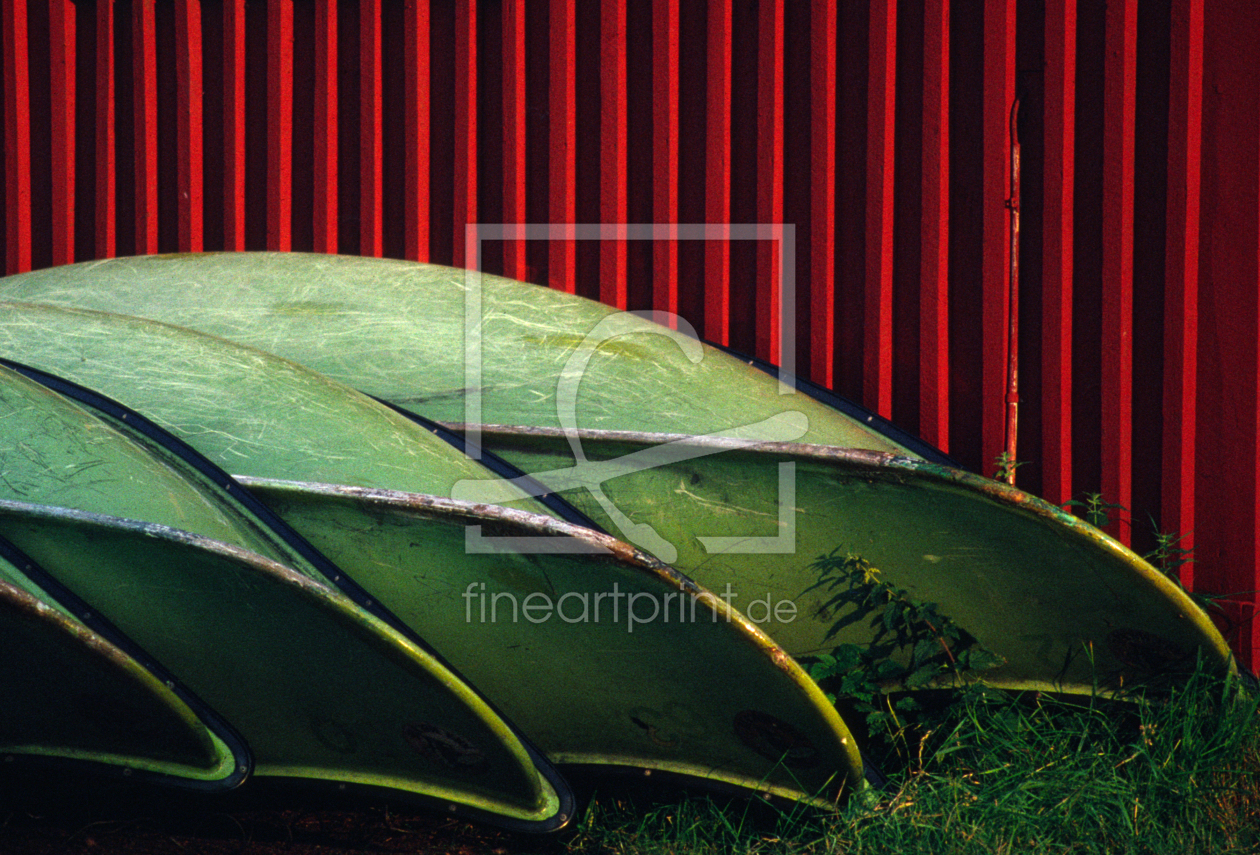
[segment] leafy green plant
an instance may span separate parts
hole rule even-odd
[[[1180,580],[1180,568],[1194,562],[1193,547],[1185,548],[1181,546],[1185,534],[1160,531],[1154,517],[1150,517],[1150,524],[1156,543],[1156,548],[1146,554],[1142,557],[1173,580]]]
[[[954,688],[962,685],[964,675],[1001,665],[1003,660],[942,612],[935,603],[923,601],[880,577],[880,572],[865,559],[837,549],[813,562],[820,579],[805,592],[823,589],[828,596],[822,610],[838,615],[826,637],[833,638],[845,627],[866,620],[873,631],[870,645],[842,644],[806,663],[811,676],[822,685],[832,702],[842,698],[864,716],[868,730],[888,743],[906,745],[906,729],[921,708],[920,701],[904,692],[942,686]]]
[[[1238,596],[1245,592],[1229,594],[1214,594],[1191,590],[1182,583],[1181,569],[1194,562],[1193,547],[1183,547],[1184,533],[1162,531],[1154,517],[1148,517],[1151,533],[1155,541],[1155,548],[1145,553],[1142,557],[1185,591],[1195,603],[1209,613],[1223,614],[1222,601]],[[1064,509],[1080,508],[1084,510],[1082,518],[1096,527],[1103,527],[1109,524],[1111,511],[1128,511],[1123,505],[1106,501],[1100,493],[1085,493],[1083,498],[1070,500],[1063,505]]]
[[[1019,461],[1012,457],[1006,450],[997,455],[994,460],[995,468],[994,480],[999,481],[1014,485],[1016,471],[1019,467],[1024,465],[1027,461]]]
[[[1103,528],[1111,524],[1113,511],[1126,512],[1127,508],[1123,504],[1109,502],[1104,499],[1101,493],[1093,492],[1087,492],[1082,499],[1072,499],[1065,502],[1063,506],[1064,510],[1070,510],[1074,508],[1083,508],[1085,513],[1077,515],[1096,528]]]

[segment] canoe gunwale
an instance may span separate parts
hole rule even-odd
[[[486,447],[472,444],[462,432],[454,430],[445,424],[428,418],[412,410],[383,398],[369,396],[374,400],[430,432],[470,458],[475,460],[492,473],[506,480],[514,480],[520,483],[542,504],[568,522],[600,533],[609,534],[605,529],[557,493],[550,492],[532,477]]]
[[[627,543],[599,530],[522,509],[484,503],[471,502],[435,495],[370,487],[238,475],[232,477],[246,489],[262,487],[284,489],[333,497],[344,497],[385,508],[401,508],[431,518],[456,518],[471,523],[488,521],[505,523],[531,530],[537,534],[572,538],[582,544],[584,552],[611,555],[624,560],[647,565],[673,582],[695,585],[690,578]]]
[[[239,503],[272,534],[310,564],[360,606],[366,608],[367,595],[334,564],[237,482],[226,472],[188,444],[137,411],[105,395],[56,375],[1,356],[0,364],[93,411],[125,425],[168,451],[225,492],[230,499]]]

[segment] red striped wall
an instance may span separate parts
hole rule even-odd
[[[1249,0],[932,0],[583,3],[572,0],[0,0],[4,174],[2,253],[7,272],[126,253],[266,248],[361,253],[465,264],[468,223],[788,223],[795,253],[781,257],[771,229],[754,241],[580,241],[505,241],[484,246],[484,267],[623,306],[679,312],[707,337],[782,363],[882,413],[986,473],[1006,442],[1008,350],[1018,349],[1018,484],[1059,503],[1094,492],[1127,508],[1110,530],[1142,552],[1154,546],[1149,523],[1184,533],[1199,559],[1182,576],[1199,591],[1233,595],[1229,611],[1234,643],[1249,659],[1260,644],[1252,608],[1260,580],[1260,144],[1260,6]],[[1016,96],[1022,158],[1017,290],[1011,294],[1011,113]],[[1010,342],[1011,304],[1018,304],[1018,342]]]

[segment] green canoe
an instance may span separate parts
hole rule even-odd
[[[723,370],[698,370],[661,330],[633,320],[612,327],[613,309],[486,276],[470,291],[463,272],[375,260],[231,254],[160,259],[123,259],[96,267],[60,268],[0,280],[0,294],[125,310],[197,326],[283,353],[398,403],[441,419],[464,419],[468,389],[481,390],[480,421],[536,428],[545,435],[559,428],[585,429],[580,452],[596,462],[618,456],[613,446],[601,447],[602,431],[660,432],[691,435],[714,433],[756,439],[796,431],[793,440],[882,451],[903,451],[853,420],[815,412],[801,396],[752,395],[767,383],[736,360],[700,362]],[[1053,558],[1015,551],[999,561],[1012,579],[1028,564],[1068,565],[1068,573],[1029,573],[1033,589],[1020,599],[1003,600],[985,591],[990,570],[968,569],[962,552],[938,546],[915,555],[890,555],[903,531],[895,514],[851,544],[803,518],[816,535],[796,552],[803,566],[836,547],[850,549],[883,569],[888,580],[928,599],[954,592],[943,608],[965,626],[984,624],[1027,650],[1005,659],[1010,684],[1088,688],[1098,679],[1122,678],[1124,661],[1148,663],[1202,648],[1218,659],[1226,654],[1220,635],[1181,593],[1128,551],[1066,515],[1013,491],[1008,502],[990,502],[978,525],[999,532],[1023,505],[1038,505],[1037,523],[1055,533],[1036,542],[1056,552]],[[733,558],[722,575],[707,575],[716,562],[693,538],[706,514],[729,514],[718,498],[693,499],[690,485],[676,480],[644,490],[602,481],[603,495],[566,491],[566,496],[606,526],[709,584],[760,578],[754,563],[768,558]],[[1073,613],[1071,596],[1052,593],[1073,572],[1063,549],[1071,544],[1116,567],[1138,593],[1093,589],[1091,630],[1074,621],[1045,633],[1018,629],[1021,617],[1058,601],[1054,614]],[[492,428],[478,424],[472,433],[491,450],[505,451],[530,473],[572,466],[574,438],[514,452]],[[460,385],[448,374],[463,352],[458,326],[470,293],[481,295],[479,336],[482,370],[479,385]],[[830,615],[822,614],[812,624],[770,628],[789,648],[807,656],[827,647]],[[1140,629],[1146,619],[1141,608],[1126,616],[1132,596],[1162,604],[1163,615],[1187,614],[1192,628],[1169,639]],[[953,521],[932,519],[933,490],[925,489],[914,513],[924,531],[956,531]],[[777,474],[764,472],[753,496],[776,521]],[[796,599],[817,579],[801,571],[779,591]],[[949,473],[977,496],[993,489],[988,482]],[[918,481],[929,471],[904,464],[892,480]],[[1090,588],[1089,572],[1077,572],[1071,588]],[[622,476],[623,485],[646,484],[646,473]],[[653,538],[655,519],[678,536]],[[984,535],[997,550],[1007,535]],[[932,560],[944,554],[956,556],[943,568]],[[611,336],[629,329],[655,334]],[[806,415],[808,426],[784,417]],[[1030,548],[1015,535],[1015,550]]]
[[[214,718],[209,723],[179,693],[118,646],[87,627],[45,595],[11,563],[0,560],[0,637],[4,638],[5,655],[0,658],[0,756],[6,764],[20,757],[43,761],[67,760],[160,782],[205,789],[225,789],[238,785],[249,771],[250,758],[243,745]]]
[[[241,478],[246,485],[427,638],[516,722],[555,763],[669,772],[793,798],[831,797],[862,779],[861,758],[848,730],[822,692],[790,656],[719,596],[620,541],[577,525],[517,510],[383,490]],[[529,552],[541,537],[553,540],[542,555]]]
[[[230,545],[168,527],[65,509],[0,500],[0,534],[155,658],[239,731],[253,752],[255,775],[318,780],[413,795],[446,808],[529,829],[563,824],[558,795],[540,779],[529,754],[493,711],[424,651],[340,594],[286,567]]]
[[[369,640],[359,644],[364,672],[397,670],[397,660],[410,660],[409,672],[398,672],[398,697],[429,697],[457,725],[470,717],[480,720],[482,729],[504,742],[490,746],[481,738],[482,751],[507,752],[517,766],[499,769],[505,781],[485,780],[464,792],[416,762],[411,778],[397,773],[398,756],[379,754],[386,746],[360,737],[341,759],[341,768],[282,760],[292,741],[306,746],[295,756],[334,759],[315,728],[293,726],[321,704],[342,705],[348,722],[359,697],[340,687],[354,685],[351,676],[332,672],[303,695],[296,688],[240,701],[245,708],[271,706],[267,728],[257,731],[245,728],[225,712],[256,754],[270,751],[268,762],[259,762],[256,772],[377,785],[435,799],[478,814],[489,810],[493,821],[542,831],[567,821],[570,796],[546,763],[529,749],[471,688],[412,639],[327,589],[309,573],[300,575],[275,559],[302,559],[277,541],[227,491],[240,485],[215,484],[201,473],[179,469],[166,450],[125,434],[70,401],[7,368],[0,368],[0,414],[7,428],[0,441],[6,472],[0,499],[69,508],[64,514],[87,512],[131,520],[127,526],[167,526],[254,556],[215,566],[216,584],[260,585],[268,596],[251,607],[231,607],[232,593],[225,589],[214,607],[224,611],[216,617],[209,598],[189,608],[207,607],[200,619],[220,632],[240,632],[239,623],[255,623],[262,609],[306,611],[313,622],[318,608],[331,612],[319,621],[345,624],[341,636],[356,632]],[[239,666],[256,663],[256,671],[295,668],[292,657],[318,659],[338,654],[318,649],[334,642],[303,631],[295,635],[313,645],[305,655],[283,645],[285,631],[280,631],[273,650],[261,638]],[[161,627],[164,613],[179,613],[182,586],[170,583],[156,591],[172,602],[139,616],[140,626]],[[80,537],[79,553],[58,553],[64,566],[105,567],[101,553]],[[141,551],[134,559],[159,565],[136,567],[132,572],[175,570],[159,566],[170,554],[145,559]],[[199,640],[189,635],[180,643],[215,667]],[[439,732],[460,732],[434,713],[417,726],[433,725]],[[250,578],[249,567],[257,574],[284,572],[284,585]],[[239,675],[220,670],[219,677],[227,692]],[[63,584],[101,611],[104,607],[63,579]],[[104,588],[125,595],[128,589],[102,582]],[[50,518],[39,522],[50,531],[57,524]],[[133,530],[131,540],[144,540]],[[192,598],[196,587],[185,586]]]
[[[835,550],[866,560],[886,580],[931,603],[1006,662],[979,675],[989,683],[1014,688],[1084,693],[1140,682],[1193,667],[1197,654],[1221,669],[1232,667],[1229,647],[1208,618],[1180,587],[1116,541],[1061,509],[999,482],[918,460],[863,451],[793,444],[748,444],[739,440],[582,431],[578,437],[587,459],[579,468],[568,437],[556,430],[483,427],[484,443],[615,533],[624,517],[643,540],[659,540],[678,555],[673,566],[713,590],[731,583],[737,596],[731,601],[796,658],[815,657],[842,644],[870,645],[883,613],[863,614],[829,600],[844,588],[822,585],[815,560]],[[470,501],[493,502],[499,481],[461,483],[452,495]]]
[[[460,480],[487,477],[485,468],[413,421],[358,392],[296,363],[226,340],[157,322],[106,313],[18,303],[0,303],[0,355],[91,390],[142,414],[224,470],[259,477],[327,482],[444,495]],[[540,504],[521,490],[513,498],[508,490],[503,502],[540,510]]]
[[[456,599],[436,609],[431,587],[444,584],[451,596],[471,579],[494,579],[498,564],[523,561],[525,577],[579,580],[588,595],[628,580],[659,600],[683,595],[675,577],[607,537],[593,542],[571,527],[551,531],[553,520],[522,513],[515,538],[549,538],[548,548],[618,553],[597,559],[584,556],[466,556],[463,529],[470,523],[490,529],[503,525],[501,509],[474,509],[409,495],[390,532],[405,539],[403,547],[361,534],[379,528],[378,511],[370,502],[311,491],[305,505],[268,493],[263,497],[319,549],[438,650],[491,696],[554,760],[674,771],[749,787],[758,787],[774,765],[735,739],[729,723],[748,706],[706,708],[695,677],[673,683],[651,681],[660,704],[699,709],[689,714],[711,737],[660,748],[646,734],[637,710],[647,688],[618,677],[627,668],[655,667],[667,642],[689,651],[694,647],[685,631],[660,639],[654,648],[627,647],[623,627],[594,624],[587,629],[595,640],[575,665],[570,640],[577,630],[505,623],[497,627],[496,650],[547,650],[548,668],[577,669],[602,686],[597,695],[569,680],[543,680],[547,692],[538,692],[538,667],[522,662],[510,667],[477,646],[489,632],[469,632]],[[343,486],[392,488],[394,497],[423,492],[445,494],[458,482],[490,477],[484,468],[395,412],[300,366],[236,344],[162,324],[95,312],[0,304],[0,351],[82,384],[145,413],[214,460],[244,476],[307,481],[329,480]],[[690,667],[734,688],[725,674],[739,672],[765,684],[767,706],[814,727],[819,759],[806,791],[791,783],[792,769],[771,786],[778,792],[811,795],[839,770],[837,782],[861,772],[857,757],[842,724],[795,665],[788,680],[775,661],[782,653],[736,621],[710,633],[709,652]],[[547,510],[520,490],[516,503],[536,512]],[[497,504],[513,504],[510,487],[501,481]],[[405,546],[433,541],[432,552]],[[425,505],[423,515],[407,510],[416,501]],[[573,711],[557,719],[554,709]]]
[[[299,362],[362,391],[443,421],[699,434],[747,426],[765,440],[796,441],[904,453],[906,449],[874,428],[802,394],[783,394],[790,389],[754,367],[684,335],[604,305],[542,287],[446,267],[386,259],[282,253],[211,253],[121,258],[50,268],[0,279],[0,298],[102,310],[154,319],[222,336]]]

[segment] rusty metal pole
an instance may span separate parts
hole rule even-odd
[[[1018,96],[1012,104],[1010,123],[1011,159],[1011,187],[1007,206],[1010,211],[1010,251],[1007,362],[1007,377],[1004,475],[1009,484],[1015,485],[1018,410],[1019,284],[1020,188],[1020,146],[1017,126],[1019,106]]]

